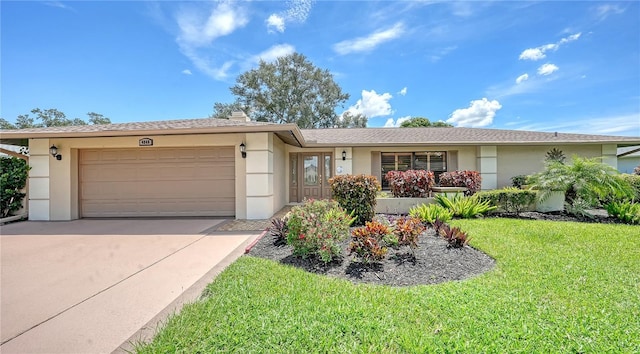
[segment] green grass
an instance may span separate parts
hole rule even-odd
[[[471,244],[497,259],[497,266],[493,271],[469,280],[436,285],[401,288],[367,285],[355,285],[347,281],[319,276],[263,259],[242,256],[207,287],[205,300],[184,307],[179,315],[172,317],[151,343],[137,348],[140,353],[174,352],[189,353],[232,352],[314,353],[323,352],[475,352],[526,353],[543,352],[640,353],[640,227],[625,225],[610,225],[499,219],[458,220],[453,223],[469,232],[473,238]]]

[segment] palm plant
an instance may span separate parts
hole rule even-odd
[[[612,198],[621,200],[633,198],[633,189],[629,183],[621,179],[614,177],[619,173],[616,169],[606,164],[598,162],[596,158],[590,159],[573,156],[570,164],[565,164],[556,160],[549,160],[545,162],[545,169],[541,172],[530,176],[528,181],[534,188],[539,190],[538,198],[543,201],[547,199],[553,191],[565,191],[565,200],[569,205],[573,205],[577,202],[586,203],[591,206],[598,206],[601,200]]]

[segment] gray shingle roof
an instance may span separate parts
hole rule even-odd
[[[418,145],[430,145],[455,144],[459,145],[478,144],[518,144],[527,143],[531,144],[564,143],[570,144],[575,143],[629,143],[640,142],[640,137],[630,137],[595,135],[539,132],[529,131],[471,128],[351,128],[349,129],[326,129],[302,130],[307,146],[341,145],[350,146]]]

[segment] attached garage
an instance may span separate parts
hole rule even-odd
[[[152,148],[143,147],[132,149],[84,149],[79,151],[79,192],[81,217],[139,217],[162,216],[235,216],[235,146],[224,147]]]

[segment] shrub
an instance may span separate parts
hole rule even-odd
[[[527,176],[525,175],[517,175],[512,177],[511,176],[512,186],[518,188],[522,188],[522,186],[526,184]]]
[[[271,225],[269,229],[270,234],[274,237],[274,244],[279,245],[286,244],[288,229],[287,225],[290,213],[285,216],[286,217],[280,218],[275,218],[271,220]]]
[[[346,239],[349,235],[349,228],[355,219],[345,212],[336,201],[320,200],[306,200],[303,205],[296,206],[291,210],[289,219],[287,222],[287,244],[293,246],[293,254],[304,257],[316,256],[326,263],[330,262],[342,252],[339,243]]]
[[[418,240],[420,235],[424,232],[425,228],[420,219],[413,217],[402,217],[395,220],[395,226],[393,232],[397,237],[399,245],[409,246],[412,250],[412,251],[418,247]]]
[[[481,187],[481,178],[480,174],[476,171],[462,170],[464,171],[457,171],[445,172],[440,175],[439,182],[441,186],[446,187],[463,187],[468,188],[464,195],[470,196],[477,192]]]
[[[383,260],[387,252],[387,248],[383,246],[384,239],[393,233],[391,229],[388,225],[375,221],[371,222],[366,222],[365,226],[357,228],[352,231],[352,240],[348,248],[349,254],[354,253],[362,259],[364,263],[368,263]]]
[[[573,205],[575,200],[581,199],[581,203],[586,203],[591,206],[599,206],[600,200],[611,199],[620,199],[633,198],[634,194],[633,188],[625,181],[617,177],[618,171],[609,165],[599,162],[595,159],[581,158],[573,155],[571,164],[567,164],[557,161],[546,161],[544,170],[529,177],[529,181],[533,184],[534,188],[539,190],[538,198],[545,201],[553,191],[561,191],[565,192],[567,204]]]
[[[412,217],[418,218],[422,221],[426,223],[433,224],[436,220],[440,220],[446,222],[452,219],[453,215],[453,211],[442,206],[438,204],[420,204],[410,209],[409,214]]]
[[[444,223],[438,228],[438,234],[444,238],[448,243],[448,247],[455,248],[461,248],[465,246],[469,242],[470,238],[467,233],[463,231],[457,227],[452,227],[448,224]]]
[[[376,177],[368,175],[341,175],[332,177],[329,181],[332,191],[333,198],[346,210],[355,218],[355,225],[364,225],[366,221],[371,221],[375,214],[376,198],[376,193],[382,189]]]
[[[537,193],[531,190],[523,190],[513,187],[510,187],[498,190],[484,191],[480,192],[475,195],[479,201],[483,202],[488,201],[491,206],[496,206],[498,210],[518,215],[535,204]]]
[[[26,194],[20,191],[25,187],[30,167],[27,164],[26,160],[14,157],[1,157],[0,160],[0,217],[7,217],[22,207],[22,201]]]
[[[609,215],[617,218],[625,223],[632,224],[640,224],[640,203],[622,202],[615,202],[615,201],[606,205],[605,207]]]
[[[454,216],[465,218],[479,217],[488,212],[496,209],[496,206],[491,206],[489,201],[481,201],[475,196],[467,197],[457,194],[453,196],[449,197],[441,194],[436,196],[435,199],[438,204],[452,211]]]
[[[634,192],[634,196],[633,198],[636,202],[640,202],[640,174],[621,174],[617,176],[617,177],[629,184],[632,188]]]
[[[405,171],[389,171],[384,177],[389,183],[393,197],[416,197],[420,198],[429,196],[435,183],[435,179],[433,171],[419,170],[409,170]]]
[[[635,166],[633,173],[633,174],[638,175],[640,175],[640,165],[636,167]]]

